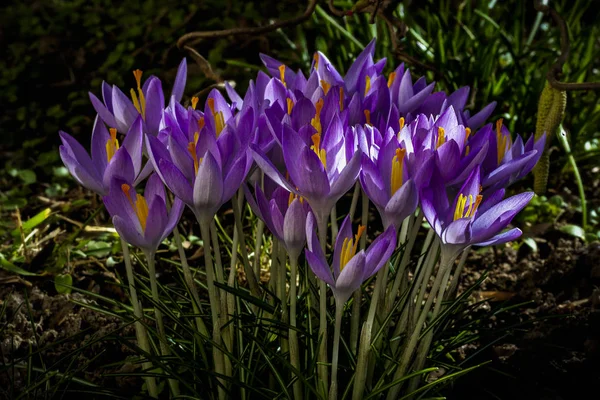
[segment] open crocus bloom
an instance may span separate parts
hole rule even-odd
[[[525,192],[503,200],[504,189],[493,193],[485,200],[481,194],[480,175],[480,168],[476,167],[459,191],[452,205],[448,200],[444,186],[437,177],[432,178],[432,185],[423,191],[421,198],[422,209],[425,217],[442,241],[442,252],[446,252],[456,255],[470,245],[482,246],[500,244],[516,239],[522,234],[521,230],[517,228],[502,232],[510,223],[516,214],[527,205],[533,196],[534,192]]]
[[[259,167],[274,181],[281,186],[307,200],[313,211],[320,220],[326,219],[335,203],[353,186],[358,176],[360,168],[360,150],[355,151],[344,133],[344,128],[338,117],[334,116],[328,128],[323,132],[319,117],[320,110],[318,104],[315,118],[313,118],[312,125],[316,131],[310,138],[312,145],[308,144],[294,129],[287,125],[283,125],[282,150],[286,168],[289,174],[290,180],[284,178],[275,166],[255,144],[250,147],[255,160]]]
[[[83,147],[71,136],[63,131],[59,132],[62,143],[59,150],[64,164],[74,178],[83,186],[101,195],[108,194],[112,179],[116,177],[133,184],[140,174],[142,162],[143,137],[141,116],[137,118],[130,127],[121,147],[117,137],[117,130],[113,128],[108,129],[97,115],[94,125],[91,142],[91,157]]]
[[[114,127],[121,133],[126,133],[137,117],[141,115],[147,132],[155,136],[158,132],[163,110],[165,106],[165,99],[161,81],[156,76],[151,76],[142,84],[142,71],[138,69],[133,72],[138,87],[130,89],[130,98],[115,85],[111,86],[105,82],[102,83],[102,90],[103,102],[91,92],[89,94],[92,104],[102,120],[108,125]],[[171,95],[178,103],[182,98],[185,86],[187,73],[187,65],[184,57],[179,66]]]
[[[233,121],[224,118],[220,111],[215,111],[210,121],[200,118],[198,128],[192,137],[178,133],[176,130],[161,132],[162,141],[150,135],[146,135],[146,146],[150,160],[156,171],[167,187],[179,198],[192,209],[199,220],[209,221],[223,204],[230,200],[245,179],[253,160],[247,153],[247,144],[241,140],[246,140],[242,135],[253,122],[245,120]],[[209,105],[209,111],[218,108],[214,105]]]
[[[135,188],[120,179],[113,179],[109,194],[102,199],[111,217],[116,230],[125,241],[140,248],[148,254],[153,254],[161,243],[172,231],[181,217],[184,206],[180,199],[175,199],[172,208],[167,211],[166,196],[163,184],[157,174],[153,174],[148,180],[143,195],[136,193]]]
[[[354,291],[358,289],[365,280],[372,276],[383,267],[391,256],[396,246],[396,230],[391,226],[382,234],[377,237],[366,250],[357,251],[358,243],[362,234],[364,234],[365,227],[359,227],[357,235],[353,235],[349,215],[345,219],[336,239],[331,269],[318,241],[316,230],[316,222],[313,214],[309,213],[306,224],[307,248],[305,252],[307,261],[315,275],[325,282],[331,287],[336,301],[342,303],[347,301]]]

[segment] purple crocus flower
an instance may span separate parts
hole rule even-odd
[[[171,233],[181,216],[185,204],[176,198],[171,209],[167,210],[164,186],[158,174],[154,174],[148,179],[143,196],[135,192],[135,188],[120,179],[113,179],[109,194],[103,198],[105,206],[112,217],[112,221],[119,235],[127,242],[142,249],[146,254],[153,255],[162,241]]]
[[[142,120],[139,116],[131,125],[122,146],[120,146],[115,128],[108,129],[97,115],[94,124],[91,141],[91,157],[83,147],[71,136],[63,131],[59,132],[62,143],[59,149],[62,160],[68,170],[78,183],[100,195],[106,195],[109,191],[112,179],[117,177],[133,185],[140,175],[143,144]]]
[[[418,188],[427,183],[432,169],[432,160],[431,153],[425,158],[421,157],[418,168],[413,175],[409,174],[407,155],[407,150],[404,144],[399,143],[395,135],[389,138],[386,144],[376,152],[370,150],[371,158],[363,152],[362,161],[362,167],[360,177],[361,186],[369,198],[376,206],[382,219],[384,230],[391,225],[398,229],[405,218],[414,212],[418,204]],[[418,155],[412,154],[413,159]]]
[[[267,227],[273,234],[285,247],[291,258],[297,258],[304,247],[306,240],[306,220],[309,208],[306,202],[301,198],[281,187],[277,187],[272,193],[269,200],[258,185],[255,185],[255,199],[246,186],[244,186],[246,197],[252,209],[259,218],[264,221]]]
[[[544,134],[537,142],[532,135],[525,145],[519,134],[514,142],[502,119],[496,121],[495,130],[491,123],[481,129],[469,142],[470,147],[476,149],[488,145],[486,156],[482,161],[482,185],[488,193],[509,185],[527,175],[533,168],[543,153],[546,138]]]
[[[452,204],[449,202],[444,185],[439,176],[433,177],[430,187],[424,190],[421,196],[421,206],[425,217],[442,242],[442,254],[457,256],[462,250],[471,245],[483,246],[501,244],[518,238],[522,233],[520,229],[514,228],[504,232],[500,232],[509,225],[515,215],[526,206],[533,196],[534,192],[525,192],[503,200],[504,193],[503,189],[494,192],[485,200],[481,194],[480,175],[480,168],[476,167],[472,172],[459,191]]]
[[[210,107],[211,117],[191,138],[174,130],[161,132],[164,142],[150,135],[146,135],[146,145],[150,161],[165,184],[173,193],[192,209],[200,221],[210,221],[221,206],[230,199],[238,189],[245,178],[252,164],[252,159],[247,153],[247,144],[242,133],[250,129],[253,123],[251,119],[240,118],[236,121],[232,118],[226,120],[215,105]]]
[[[375,274],[388,260],[396,247],[396,233],[394,228],[390,226],[385,232],[376,238],[366,251],[362,250],[357,253],[357,248],[360,237],[364,234],[365,227],[359,226],[357,235],[353,236],[349,215],[345,218],[336,239],[331,269],[319,243],[316,232],[316,221],[312,213],[309,213],[306,224],[306,233],[308,247],[305,251],[307,261],[315,275],[328,284],[332,289],[336,302],[343,303],[347,301],[354,291],[358,289],[364,281]]]
[[[122,133],[126,133],[131,125],[140,114],[143,118],[145,126],[147,132],[155,136],[158,132],[163,110],[165,106],[164,94],[161,81],[156,76],[151,76],[142,84],[142,71],[138,69],[133,72],[138,86],[130,91],[130,98],[120,89],[115,85],[111,86],[105,82],[102,83],[102,90],[103,102],[91,92],[89,94],[92,104],[102,120],[108,125],[115,128]],[[178,102],[182,99],[186,81],[187,67],[185,57],[179,65],[171,96]]]
[[[327,219],[332,208],[335,204],[354,184],[359,174],[361,153],[360,149],[355,151],[351,142],[347,140],[342,123],[337,115],[333,117],[332,121],[326,129],[322,130],[319,114],[321,110],[317,104],[317,111],[313,120],[313,124],[307,127],[312,130],[305,133],[313,132],[309,139],[313,142],[310,146],[300,134],[287,124],[283,126],[282,141],[283,158],[290,180],[284,178],[275,166],[255,144],[250,146],[251,151],[258,166],[275,182],[290,191],[306,199],[317,217],[321,222]]]

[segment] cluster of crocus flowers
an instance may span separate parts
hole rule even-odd
[[[386,60],[374,60],[374,40],[360,53],[345,75],[337,71],[325,54],[315,53],[308,76],[266,55],[260,56],[271,76],[261,71],[243,96],[226,84],[229,103],[218,90],[212,90],[203,104],[194,96],[186,107],[182,103],[187,71],[185,60],[179,66],[172,93],[166,102],[161,81],[152,75],[143,82],[141,70],[134,71],[135,84],[127,96],[120,88],[102,83],[102,99],[89,94],[97,115],[92,135],[91,156],[69,135],[61,131],[61,157],[74,178],[85,187],[101,195],[121,238],[152,255],[177,224],[186,204],[202,225],[209,225],[222,206],[242,187],[252,209],[295,260],[306,246],[305,257],[315,275],[331,288],[337,303],[345,303],[364,281],[385,266],[397,245],[396,236],[404,220],[419,208],[440,241],[443,254],[454,257],[469,246],[498,244],[513,240],[522,233],[516,228],[505,231],[514,217],[533,196],[528,192],[504,199],[506,187],[532,170],[544,147],[544,139],[524,141],[519,135],[514,141],[503,120],[484,125],[495,108],[494,102],[473,115],[465,109],[470,89],[465,86],[450,94],[434,91],[434,85],[421,78],[415,80],[404,64],[385,75]],[[361,227],[353,235],[352,222],[347,216],[334,239],[332,265],[327,262],[327,224],[338,201],[358,183],[378,211],[384,230],[366,249],[357,250],[360,237],[374,234]],[[134,189],[149,176],[143,196]],[[164,186],[175,196],[171,202]],[[265,176],[249,172],[254,168]]]

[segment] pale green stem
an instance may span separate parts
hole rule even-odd
[[[359,400],[364,398],[363,394],[367,378],[367,374],[369,365],[369,357],[371,349],[371,344],[372,330],[380,296],[380,292],[382,291],[384,285],[382,268],[377,275],[375,287],[371,301],[367,319],[363,324],[360,341],[353,391],[353,400]]]
[[[350,348],[353,353],[356,353],[358,341],[358,336],[360,325],[360,313],[362,298],[362,289],[358,288],[353,294],[351,321],[350,332]],[[358,191],[362,193],[361,200],[362,198],[361,209],[361,224],[366,228],[368,224],[369,208],[369,197],[361,190]],[[366,241],[367,235],[362,235],[360,245],[363,250],[366,248]],[[380,275],[378,272],[378,278]]]
[[[181,263],[185,281],[192,298],[192,305],[195,316],[196,327],[203,337],[208,337],[208,330],[203,320],[200,316],[200,311],[199,307],[200,303],[200,299],[198,293],[187,259],[182,243],[181,237],[177,227],[175,227],[173,232]]]
[[[207,283],[213,328],[212,338],[216,345],[221,345],[221,334],[219,309],[220,303],[218,293],[214,284],[215,280],[213,263],[210,244],[210,220],[204,221],[200,219],[198,220],[200,227],[202,240],[204,245],[204,256],[206,269]],[[224,361],[222,352],[217,346],[213,346],[213,358],[215,366],[215,373],[225,375]],[[220,400],[226,399],[226,393],[223,386],[225,383],[223,379],[219,379],[220,383],[218,391]]]
[[[332,209],[330,218],[331,220],[332,243],[332,249],[335,245],[335,240],[338,234],[337,214],[337,210],[335,205]]]
[[[155,304],[154,308],[156,321],[159,338],[161,355],[165,357],[170,355],[170,349],[168,345],[162,314],[158,306],[161,302],[158,290],[157,279],[156,281],[155,258],[154,252],[144,252],[147,261],[152,295]],[[175,379],[169,379],[168,381],[173,396],[176,397],[179,395],[179,382]]]
[[[282,323],[288,323],[289,313],[287,302],[287,295],[286,291],[287,283],[287,259],[285,247],[282,243],[280,243],[278,255],[280,268],[279,269],[278,279],[279,281],[278,296],[281,302],[282,314]],[[285,353],[289,350],[289,345],[288,338],[285,338],[283,335],[280,337],[281,341],[282,352]]]
[[[250,265],[246,247],[245,236],[241,219],[242,215],[242,210],[237,201],[233,201],[232,204],[234,213],[235,225],[238,232],[240,244],[240,249],[244,266],[244,268],[251,293],[257,298],[261,298],[258,281],[253,269]],[[238,192],[238,196],[243,196],[243,190],[240,188]]]
[[[344,307],[344,303],[340,302],[336,300],[335,322],[334,331],[334,337],[332,353],[332,374],[331,385],[329,393],[329,400],[337,400],[338,396],[338,389],[337,378],[338,370],[339,348],[341,332],[341,326],[342,318]]]
[[[402,283],[408,279],[406,275],[406,269],[410,260],[411,255],[423,217],[423,213],[420,209],[413,223],[408,238],[408,242],[403,253],[400,264],[396,270],[397,272],[395,279],[385,305],[385,313],[389,313],[396,298],[399,294]],[[433,237],[433,235],[428,237],[430,242]]]
[[[318,374],[319,384],[323,393],[327,393],[329,384],[328,369],[327,341],[328,337],[327,333],[328,329],[327,324],[327,287],[325,282],[319,279],[319,290],[320,294],[319,309],[319,336],[320,344],[318,354]],[[323,252],[326,254],[327,234],[327,227],[328,215],[317,215],[318,235]]]
[[[258,219],[256,228],[255,243],[253,263],[253,267],[254,273],[258,280],[260,280],[261,266],[262,239],[264,232],[265,224],[262,220]]]
[[[396,338],[407,332],[411,332],[417,313],[415,309],[421,306],[422,302],[422,296],[419,301],[414,298],[420,293],[421,283],[426,282],[423,284],[426,289],[438,255],[439,243],[437,239],[428,250],[423,270],[419,264],[415,272],[415,277],[412,286],[408,295],[398,323],[392,337]],[[391,344],[392,354],[396,354],[396,350],[400,344],[400,340],[394,340]],[[423,246],[423,252],[427,249],[431,241],[426,240]],[[389,365],[389,360],[387,365]]]
[[[459,260],[459,263],[454,274],[449,288],[446,294],[445,300],[449,300],[449,299],[454,297],[456,293],[461,274],[465,264],[470,251],[470,246],[463,251]]]
[[[227,311],[227,292],[219,293],[220,307],[220,323],[223,327],[227,326],[227,328],[221,331],[222,339],[225,346],[230,352],[232,349],[232,340],[229,319],[230,318]],[[211,240],[215,257],[216,281],[221,284],[225,284],[224,277],[224,270],[221,257],[219,240],[216,225],[213,218],[210,225]],[[225,375],[230,377],[232,373],[232,367],[230,359],[224,355],[224,359]]]
[[[269,286],[272,292],[273,293],[278,294],[278,286],[279,282],[278,278],[279,270],[279,260],[278,256],[279,252],[279,241],[273,237],[272,239],[271,260],[269,282]]]
[[[290,288],[290,322],[289,337],[290,359],[291,365],[301,374],[300,365],[299,350],[298,333],[296,329],[297,325],[296,317],[297,315],[297,291],[298,257],[291,254],[289,255],[290,265],[290,273],[291,277]],[[296,400],[300,400],[304,397],[302,396],[303,388],[302,383],[297,376],[293,386],[294,397]]]
[[[423,302],[431,276],[432,276],[437,259],[439,246],[439,240],[436,240],[433,244],[427,257],[424,272],[423,274],[419,274],[414,288],[417,299],[413,304],[411,301],[411,305],[415,307],[417,311],[409,314],[409,332],[415,327],[415,323],[419,314],[418,309],[422,306]]]
[[[450,269],[455,259],[451,254],[442,250],[442,255],[439,268],[434,283],[430,292],[431,294],[428,298],[421,312],[414,330],[411,334],[409,341],[404,351],[398,367],[393,377],[392,381],[395,381],[402,377],[406,373],[408,368],[420,336],[420,334],[434,299],[436,296],[433,294],[437,293],[446,275],[447,269]],[[393,387],[388,391],[387,400],[394,400],[398,398],[398,395],[401,389],[402,383],[399,383]]]
[[[135,324],[136,337],[139,347],[145,352],[149,354],[151,352],[146,329],[142,322],[143,314],[137,295],[137,291],[135,287],[135,283],[133,269],[131,262],[130,254],[127,242],[125,242],[121,237],[121,242],[123,253],[130,295],[136,321]],[[144,378],[148,389],[149,396],[153,398],[158,398],[158,391],[155,377],[149,376]],[[152,361],[142,363],[145,370],[150,371],[153,367]]]
[[[423,369],[434,335],[434,329],[432,327],[421,340],[417,350],[416,356],[413,365],[413,371],[418,371]],[[430,318],[432,324],[438,316],[443,302],[444,294],[446,288],[450,277],[451,268],[448,268],[438,292],[436,301],[433,312]],[[417,387],[420,381],[420,376],[416,376],[409,381],[408,393],[410,393],[417,389]],[[433,293],[431,293],[432,297]]]
[[[361,189],[360,184],[358,181],[355,185],[351,203],[350,209],[348,214],[351,220],[353,220],[355,212],[357,207],[359,194],[361,193]]]

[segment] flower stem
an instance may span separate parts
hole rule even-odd
[[[242,261],[244,265],[244,269],[251,293],[256,297],[260,298],[260,290],[257,278],[252,267],[249,263],[249,258],[247,252],[245,239],[245,235],[243,231],[242,218],[242,210],[237,201],[232,201],[236,230],[238,231]],[[242,188],[238,190],[238,196],[244,196]]]
[[[219,315],[219,299],[214,282],[215,281],[214,270],[210,244],[210,221],[205,221],[198,219],[200,227],[202,240],[204,247],[204,255],[207,279],[207,283],[213,328],[213,332],[212,337],[215,345],[221,345],[221,333]],[[220,349],[216,346],[213,346],[213,359],[215,366],[215,373],[224,375],[224,364],[223,355]],[[223,379],[219,379],[220,383],[219,388],[219,399],[224,400],[226,396]]]
[[[455,257],[450,257],[448,253],[442,250],[442,255],[439,269],[432,287],[430,293],[423,308],[420,313],[419,318],[414,329],[410,334],[410,338],[403,352],[399,365],[394,374],[392,381],[395,381],[402,377],[407,371],[415,349],[419,339],[421,331],[433,302],[445,276],[447,271],[454,264]],[[387,400],[393,400],[398,398],[402,383],[399,383],[390,389],[387,396]],[[438,298],[438,302],[442,302],[442,298]]]
[[[344,303],[336,301],[335,322],[334,333],[334,337],[332,353],[332,376],[331,385],[329,393],[329,400],[337,400],[338,396],[338,388],[337,381],[338,369],[339,349],[341,329],[341,324],[344,307]]]
[[[121,243],[129,288],[130,295],[136,321],[135,324],[136,337],[139,347],[145,352],[149,354],[150,352],[150,348],[146,329],[141,321],[143,317],[142,309],[138,300],[137,294],[129,250],[127,242],[121,239]],[[147,386],[150,397],[154,398],[158,398],[158,391],[155,377],[149,376],[144,378]],[[152,362],[148,361],[143,363],[143,368],[146,370],[151,370],[153,366]]]
[[[203,320],[200,316],[200,311],[199,307],[200,303],[200,299],[198,293],[187,259],[182,243],[181,237],[177,227],[175,227],[173,232],[181,263],[185,281],[192,298],[192,305],[194,313],[196,316],[195,320],[197,329],[203,337],[208,337],[208,330]],[[204,346],[200,346],[201,350]]]
[[[221,258],[219,241],[215,223],[213,218],[210,225],[210,230],[212,243],[215,259],[216,281],[221,284],[225,284],[224,277],[224,271]],[[225,326],[230,327],[227,309],[227,297],[226,293],[219,293],[220,307],[220,323],[224,328]],[[231,350],[232,346],[232,339],[229,328],[225,328],[221,333],[226,349]],[[225,376],[231,376],[232,370],[232,366],[229,358],[224,356]]]
[[[290,312],[289,316],[290,320],[289,339],[290,357],[291,364],[298,372],[300,375],[300,363],[299,352],[298,333],[296,329],[297,323],[296,319],[297,311],[297,283],[298,257],[290,255],[290,271],[291,275],[290,290]],[[297,400],[302,400],[303,385],[298,376],[293,385],[294,398]]]
[[[171,355],[170,349],[168,345],[162,314],[160,310],[159,305],[161,302],[159,294],[156,276],[155,259],[154,252],[144,252],[147,261],[151,288],[152,298],[155,303],[154,307],[155,315],[159,338],[161,355],[164,357]],[[169,379],[168,381],[173,396],[176,397],[179,395],[179,385],[177,379]]]
[[[318,376],[319,384],[323,393],[327,393],[327,389],[329,385],[328,372],[327,339],[328,341],[327,328],[327,287],[325,282],[319,279],[319,290],[320,294],[319,309],[319,341],[320,341],[317,361],[318,359]],[[318,229],[318,233],[320,244],[324,253],[326,253],[327,235],[327,228],[328,214],[323,215],[316,215]]]
[[[362,289],[358,288],[353,294],[350,334],[350,348],[353,353],[356,353],[358,341],[358,335],[360,324],[360,313],[362,298]],[[361,190],[362,207],[361,224],[367,228],[368,223],[369,203],[368,196]],[[363,251],[366,247],[366,234],[361,237],[360,246]]]

